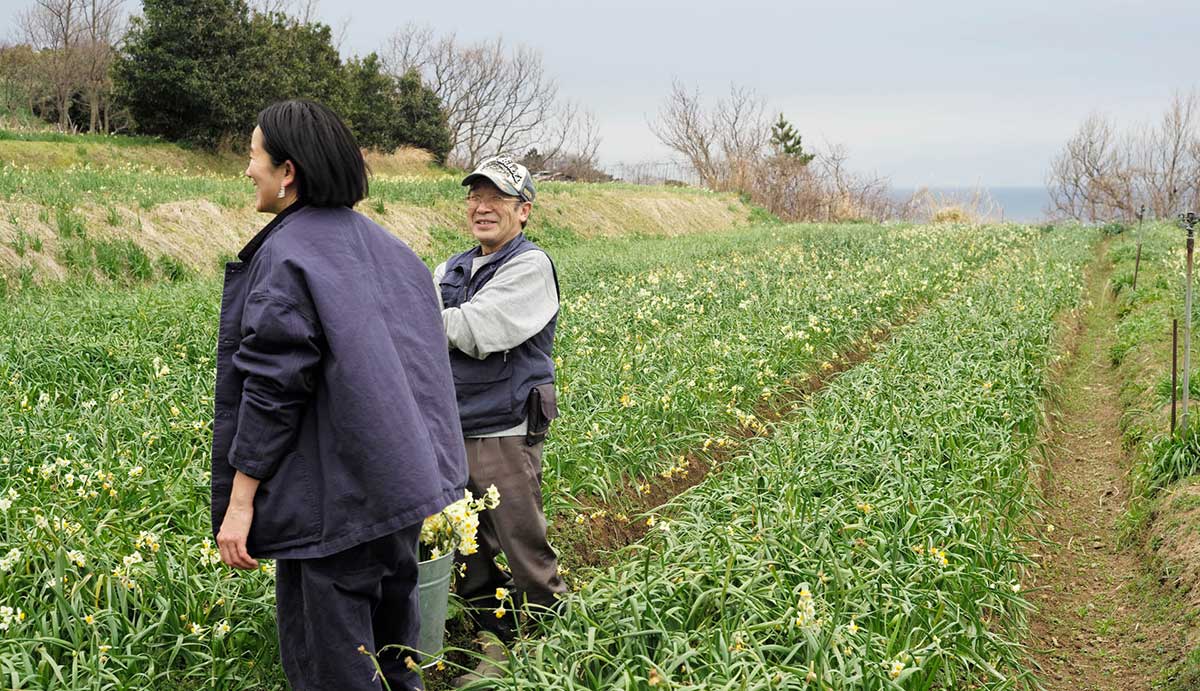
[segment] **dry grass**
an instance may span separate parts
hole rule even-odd
[[[432,154],[422,149],[409,147],[402,147],[389,154],[372,151],[365,152],[365,159],[373,174],[379,176],[427,176],[442,175],[441,171],[436,167]]]
[[[683,194],[664,188],[606,190],[603,186],[582,186],[569,192],[548,191],[539,197],[530,230],[564,232],[584,237],[637,235],[674,235],[724,229],[749,223],[750,209],[732,196]],[[236,253],[268,219],[248,205],[229,209],[205,199],[162,203],[149,209],[88,204],[73,209],[84,220],[89,239],[131,239],[153,259],[168,255],[204,276],[216,272],[220,258]],[[61,279],[68,273],[58,260],[61,246],[54,213],[28,201],[0,202],[0,273],[14,274],[22,268],[31,271],[38,282]],[[430,206],[389,203],[379,207],[368,200],[357,207],[422,254],[431,248],[433,228],[461,231],[463,248],[471,242],[466,230],[465,212],[459,201],[441,200]],[[120,218],[116,226],[109,223],[109,208]],[[14,247],[24,244],[24,256],[19,256]],[[40,243],[41,250],[33,250],[34,243]]]
[[[57,141],[0,140],[0,162],[28,168],[36,183],[40,171],[60,171],[69,167],[128,168],[130,181],[154,186],[159,175],[178,183],[170,192],[132,200],[128,195],[108,194],[91,189],[63,198],[71,215],[80,219],[90,241],[132,240],[153,261],[166,256],[204,276],[217,272],[221,258],[235,254],[268,219],[252,209],[249,185],[223,184],[236,179],[244,167],[244,155],[234,152],[210,153],[145,139],[92,136],[73,136]],[[720,195],[666,188],[623,185],[556,183],[542,187],[530,226],[530,234],[543,238],[643,235],[666,236],[726,229],[751,222],[751,208],[732,194]],[[437,166],[428,151],[403,147],[390,154],[366,152],[366,159],[380,187],[371,186],[377,194],[357,207],[424,255],[442,254],[447,248],[471,245],[457,180],[460,173]],[[17,187],[0,204],[0,280],[52,281],[67,277],[72,268],[64,264],[64,248],[68,246],[58,225],[59,208],[40,205],[34,192]],[[200,185],[216,177],[223,185]],[[194,188],[187,183],[194,176],[198,183]]]
[[[998,221],[1002,216],[1002,208],[985,189],[980,188],[954,193],[935,192],[924,187],[915,192],[909,200],[901,206],[901,215],[906,219],[920,222],[943,223],[981,223]]]
[[[0,140],[0,162],[35,169],[59,169],[74,165],[117,166],[129,164],[152,169],[238,175],[245,169],[246,157],[243,152],[229,151],[212,152],[182,147],[174,144],[142,142],[131,144],[125,138],[81,136],[67,142],[47,141]],[[422,177],[444,175],[444,171],[436,166],[430,153],[418,148],[403,147],[389,154],[365,150],[365,159],[374,174],[380,176]]]

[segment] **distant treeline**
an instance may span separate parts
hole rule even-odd
[[[1051,214],[1085,221],[1134,220],[1141,217],[1169,219],[1182,212],[1195,210],[1200,201],[1200,91],[1175,93],[1157,123],[1132,127],[1122,127],[1103,114],[1095,113],[1086,118],[1052,161],[1047,183],[1051,196]]]
[[[143,0],[140,16],[125,17],[122,0],[30,0],[30,6],[16,17],[14,41],[0,46],[0,125],[47,123],[64,132],[126,133],[152,136],[209,148],[242,148],[259,109],[276,100],[304,97],[324,102],[343,115],[363,146],[388,152],[404,144],[429,150],[438,161],[465,167],[500,151],[523,157],[528,166],[572,179],[604,179],[595,166],[599,137],[594,117],[578,105],[560,99],[556,80],[546,72],[539,52],[524,45],[506,46],[501,39],[467,43],[416,25],[401,26],[379,52],[342,59],[338,38],[329,26],[314,19],[316,0]]]
[[[226,144],[242,146],[258,110],[273,101],[289,98],[309,98],[323,101],[344,115],[362,145],[386,151],[405,144],[430,150],[440,161],[450,150],[449,134],[440,102],[415,72],[397,76],[385,74],[377,54],[342,61],[328,25],[266,9],[253,9],[243,0],[144,0],[142,14],[125,22],[119,0],[39,0],[17,18],[23,42],[0,48],[0,96],[8,112],[26,112],[69,131],[86,129],[93,132],[125,131],[213,148]]]

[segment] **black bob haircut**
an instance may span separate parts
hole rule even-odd
[[[308,100],[298,99],[278,102],[265,107],[257,116],[257,126],[261,129],[264,149],[277,167],[289,159],[296,168],[298,200],[317,207],[352,207],[368,193],[367,167],[352,132],[333,111],[322,104]]]

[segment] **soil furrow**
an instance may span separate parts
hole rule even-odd
[[[1156,590],[1143,568],[1139,553],[1119,546],[1119,525],[1129,502],[1128,462],[1121,443],[1117,377],[1108,357],[1116,321],[1113,303],[1106,288],[1111,269],[1101,250],[1088,282],[1088,292],[1067,362],[1061,373],[1061,388],[1048,432],[1049,452],[1043,486],[1046,506],[1037,529],[1046,543],[1033,549],[1036,567],[1025,585],[1033,588],[1030,598],[1036,609],[1032,615],[1029,645],[1041,683],[1051,691],[1128,691],[1156,688],[1164,670],[1181,656],[1182,637],[1168,598]]]

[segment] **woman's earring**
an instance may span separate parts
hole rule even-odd
[[[281,184],[281,186],[277,195],[277,198],[283,199],[286,195],[286,188],[284,184]]]

